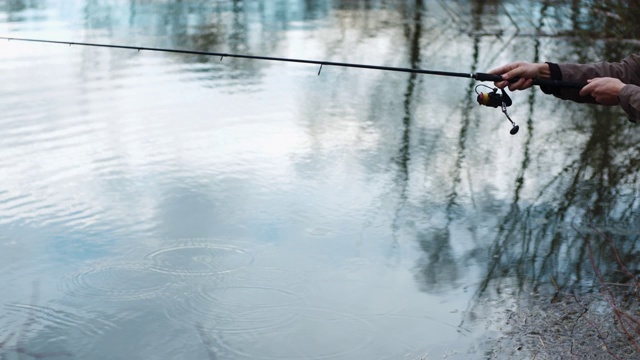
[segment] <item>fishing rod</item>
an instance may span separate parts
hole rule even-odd
[[[232,58],[310,64],[319,65],[318,75],[320,75],[324,66],[344,67],[430,75],[467,78],[479,81],[498,82],[503,80],[500,75],[480,72],[468,73],[385,66],[306,59],[277,57],[203,51],[150,47],[98,43],[76,42],[29,38],[0,36],[0,40],[15,41],[82,46],[143,51],[158,52],[220,57],[221,62],[225,57]],[[503,88],[499,94],[496,87],[489,93],[477,92],[480,85],[476,86],[477,100],[480,105],[497,108],[499,106],[512,125],[511,134],[515,135],[519,128],[510,118],[506,109],[513,103]],[[587,84],[583,83],[545,79],[533,79],[533,85],[542,86],[573,88],[579,89]],[[518,79],[510,79],[512,83]],[[490,89],[490,87],[482,85]]]

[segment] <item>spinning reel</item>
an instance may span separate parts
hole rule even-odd
[[[495,108],[500,107],[502,111],[505,115],[511,124],[513,128],[509,131],[511,135],[515,135],[519,130],[519,126],[512,120],[507,112],[507,107],[512,106],[512,100],[502,88],[498,94],[498,88],[492,88],[484,84],[480,84],[475,87],[476,94],[478,94],[477,99],[478,103],[482,105]],[[488,93],[478,92],[478,88],[482,86],[485,87],[493,90]]]

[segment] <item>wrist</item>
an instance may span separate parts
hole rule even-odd
[[[550,79],[551,77],[551,72],[550,67],[548,63],[539,63],[541,64],[537,64],[537,66],[538,78],[545,79]]]

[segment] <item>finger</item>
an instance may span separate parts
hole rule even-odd
[[[504,79],[510,79],[517,78],[521,77],[522,71],[520,68],[515,68],[511,70],[502,75]]]
[[[522,90],[527,89],[531,87],[532,87],[533,83],[533,79],[525,79],[525,80],[521,89]]]
[[[523,85],[524,85],[527,79],[521,78],[516,81],[512,83],[510,83],[509,88],[512,91],[519,90],[523,89]]]
[[[502,81],[500,82],[494,82],[494,86],[495,86],[500,89],[503,89],[510,84],[509,83],[508,81]]]

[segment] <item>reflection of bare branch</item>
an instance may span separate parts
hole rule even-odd
[[[638,280],[624,263],[627,259],[637,259],[639,235],[629,230],[631,224],[636,227],[639,210],[637,169],[640,165],[640,155],[635,145],[638,141],[638,133],[629,131],[626,123],[620,122],[615,109],[595,106],[574,107],[577,113],[566,116],[566,123],[559,126],[558,139],[576,138],[580,140],[568,142],[566,159],[557,172],[545,175],[544,182],[534,177],[534,169],[546,163],[533,147],[536,141],[530,141],[534,129],[530,129],[523,150],[521,165],[514,177],[512,200],[496,225],[497,233],[491,245],[485,275],[475,296],[478,300],[492,294],[499,296],[504,289],[512,290],[517,299],[527,299],[526,304],[543,313],[565,306],[571,308],[570,312],[558,318],[551,316],[529,323],[517,324],[526,336],[531,329],[553,332],[566,325],[563,321],[573,318],[576,334],[570,334],[562,345],[547,337],[543,339],[546,345],[557,350],[565,345],[573,356],[578,351],[592,351],[586,344],[574,343],[579,329],[594,334],[598,339],[598,350],[607,351],[612,358],[627,358],[622,352],[639,353],[640,320],[624,307],[623,296],[603,281],[609,274],[627,277],[632,284],[627,285],[637,296]],[[574,301],[559,295],[561,289],[575,290],[585,286],[601,288],[605,295],[589,294],[589,298],[612,309],[607,317],[584,310],[576,311]],[[593,59],[595,49],[597,58],[613,58],[630,48],[626,41],[619,45],[608,43],[586,48],[576,42],[575,55],[569,50],[572,59]],[[583,225],[579,228],[585,235],[566,231],[570,219],[582,216],[594,208],[594,217],[589,226]],[[557,292],[549,305],[544,298],[531,299],[528,294],[532,289],[535,293],[540,288]],[[612,249],[613,261],[600,263],[597,269],[595,265],[605,249]],[[529,123],[532,127],[532,114],[538,105],[532,91],[529,100]],[[609,243],[594,241],[594,233],[602,236]],[[536,57],[530,61],[544,61],[537,58],[539,42],[536,41]],[[596,268],[599,276],[593,285],[593,272]],[[608,226],[599,229],[595,228],[595,222]],[[584,241],[584,236],[591,236],[591,245]],[[610,228],[617,238],[606,236]],[[527,309],[519,307],[517,312],[527,314]],[[525,196],[527,190],[534,194],[532,199]],[[578,327],[578,320],[583,321],[583,330]]]
[[[605,299],[610,306],[616,318],[621,329],[628,339],[634,346],[636,350],[640,353],[640,347],[630,329],[638,329],[640,322],[619,308],[617,303],[616,296],[605,280],[600,270],[596,264],[594,259],[594,255],[589,237],[584,235],[578,230],[574,228],[584,239],[589,252],[589,257],[592,268],[605,293]],[[615,250],[616,254],[617,257],[617,250]]]
[[[35,359],[39,359],[59,357],[73,357],[71,353],[65,351],[49,352],[37,352],[29,350],[27,344],[29,330],[34,325],[37,320],[35,304],[37,304],[39,296],[39,285],[37,281],[33,283],[32,294],[27,318],[23,324],[19,329],[10,332],[4,339],[0,341],[0,359],[4,360],[9,352],[27,356]],[[13,346],[7,346],[14,338],[17,343]]]
[[[32,294],[30,302],[31,306],[28,313],[27,319],[23,326],[19,331],[17,338],[18,338],[17,343],[17,348],[24,348],[23,342],[25,339],[24,333],[35,323],[35,304],[37,304],[39,296],[39,286],[37,282],[32,283]]]
[[[398,247],[398,238],[397,234],[399,227],[398,222],[400,218],[400,213],[407,201],[407,195],[409,176],[409,169],[411,157],[410,150],[413,113],[413,103],[415,99],[415,89],[420,83],[420,78],[414,73],[409,75],[403,101],[404,112],[402,120],[402,134],[400,147],[396,156],[396,161],[399,171],[396,182],[400,184],[399,197],[398,195],[399,203],[395,213],[392,227],[393,229],[393,235],[392,250]],[[422,60],[421,43],[423,31],[423,23],[422,19],[423,9],[423,5],[421,1],[416,1],[416,9],[413,9],[414,15],[412,24],[406,24],[404,33],[407,38],[409,49],[410,64],[411,68],[419,68]]]
[[[469,81],[467,89],[468,96],[462,107],[461,123],[456,145],[457,150],[454,165],[450,172],[451,188],[447,194],[447,199],[445,208],[446,222],[442,228],[430,230],[429,232],[423,232],[418,235],[418,240],[421,247],[427,255],[428,260],[421,264],[418,276],[430,287],[442,281],[451,283],[456,281],[460,274],[457,268],[451,245],[451,234],[450,227],[454,219],[455,208],[459,201],[459,187],[462,180],[462,169],[466,157],[468,136],[472,118],[471,118],[473,102],[468,100],[473,98],[475,82]],[[480,37],[473,37],[473,70],[477,67],[480,50]],[[481,7],[474,15],[481,15]]]
[[[207,335],[204,328],[202,324],[198,324],[197,323],[196,328],[200,337],[201,341],[203,344],[210,360],[216,360],[217,358],[216,354],[213,349],[213,343],[207,337]]]
[[[632,273],[622,261],[617,248],[611,237],[607,236],[590,221],[589,225],[591,229],[592,229],[602,237],[608,240],[610,244],[613,253],[616,261],[623,271],[635,285],[636,290],[640,285],[640,284],[633,273]]]
[[[514,201],[499,227],[498,236],[493,247],[493,256],[482,291],[487,288],[489,282],[505,275],[502,271],[517,275],[523,281],[532,280],[537,283],[543,283],[549,272],[561,263],[562,249],[573,254],[565,260],[570,271],[561,273],[565,278],[556,279],[561,286],[579,285],[583,273],[582,264],[589,254],[586,246],[579,238],[559,230],[566,225],[569,217],[580,216],[593,208],[594,216],[604,223],[631,223],[637,214],[637,202],[630,197],[636,192],[634,185],[637,174],[628,164],[639,162],[640,158],[635,152],[628,151],[637,140],[635,135],[630,134],[610,119],[611,113],[608,109],[593,107],[588,123],[581,118],[583,124],[590,124],[581,131],[587,133],[587,139],[567,165],[546,183],[541,185],[535,201],[544,205],[531,204],[523,208],[519,203],[519,190],[525,180],[523,168],[516,180]],[[625,251],[632,251],[639,238],[626,236]],[[542,224],[533,223],[531,215],[538,215],[545,220]],[[630,160],[628,156],[618,156],[619,152],[630,155],[636,160]],[[519,237],[515,244],[510,240],[515,236]],[[618,259],[622,260],[623,254],[616,254]]]

